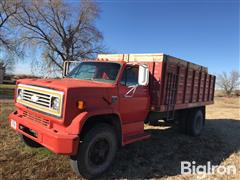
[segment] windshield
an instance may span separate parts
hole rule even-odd
[[[71,71],[67,77],[72,78],[74,78],[84,80],[90,80],[97,81],[101,82],[114,83],[116,79],[120,68],[120,64],[116,63],[104,62],[82,62]]]

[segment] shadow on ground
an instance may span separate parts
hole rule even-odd
[[[167,129],[150,129],[155,127],[148,126],[147,132],[151,133],[151,138],[148,140],[129,145],[119,151],[114,164],[112,167],[102,178],[134,178],[132,179],[141,178],[157,178],[180,175],[180,171],[181,161],[196,161],[196,164],[202,165],[206,165],[209,160],[212,165],[218,165],[232,154],[232,153],[240,151],[240,121],[232,119],[210,119],[206,121],[206,126],[204,132],[200,137],[190,137],[182,134],[177,131],[176,127],[172,127]]]
[[[161,125],[161,127],[155,126],[146,126],[146,131],[151,134],[151,138],[145,141],[135,143],[120,149],[112,166],[100,179],[140,179],[170,177],[180,175],[180,166],[181,161],[196,161],[197,164],[206,165],[209,160],[212,165],[218,165],[234,153],[240,151],[240,120],[232,119],[207,119],[205,130],[201,136],[196,138],[187,136],[178,132],[176,127],[168,127]],[[13,102],[8,105],[6,103],[0,106],[4,110],[0,112],[0,177],[2,172],[2,179],[79,179],[70,168],[67,156],[61,156],[50,153],[45,153],[44,149],[37,150],[33,150],[24,146],[20,141],[15,132],[9,128],[6,118],[9,113],[14,110]],[[231,163],[239,163],[234,165],[239,165],[240,153],[236,153],[237,161],[231,161]]]

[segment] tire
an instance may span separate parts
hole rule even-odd
[[[148,123],[149,125],[153,126],[157,126],[159,124],[157,119],[150,119]]]
[[[201,133],[204,127],[205,122],[203,121],[205,121],[203,113],[201,109],[195,109],[197,110],[192,110],[189,117],[188,116],[187,123],[187,133],[192,136],[199,136]]]
[[[187,119],[188,121],[187,116],[186,110],[183,110],[178,112],[177,121],[178,128],[179,132],[186,134],[187,134]]]
[[[25,145],[26,145],[32,148],[37,148],[42,147],[42,145],[25,136],[21,134],[21,138]]]
[[[73,156],[70,157],[70,163],[73,169],[77,175],[82,176],[85,178],[89,179],[94,178],[100,175],[107,170],[114,160],[117,149],[117,139],[116,134],[114,130],[110,125],[103,123],[96,126],[87,132],[83,139],[82,143],[79,146],[77,155]]]

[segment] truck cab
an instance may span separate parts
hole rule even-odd
[[[64,154],[69,156],[76,172],[87,177],[91,177],[102,172],[101,168],[97,173],[83,173],[78,165],[79,161],[84,161],[82,157],[78,161],[78,155],[86,154],[84,146],[85,140],[91,132],[103,129],[103,136],[111,136],[110,140],[107,138],[92,146],[95,150],[97,146],[103,146],[107,147],[111,145],[115,149],[120,146],[139,140],[148,138],[150,136],[144,133],[144,121],[148,113],[150,98],[147,86],[148,76],[142,78],[142,85],[139,85],[139,65],[135,64],[129,64],[125,62],[91,61],[83,61],[62,79],[25,79],[17,81],[16,96],[15,101],[16,111],[10,114],[8,119],[12,128],[20,133],[24,142],[31,147],[43,146],[58,154]],[[105,159],[102,157],[98,157],[98,152],[92,152],[94,155],[92,165],[87,168],[93,169],[104,165],[106,169],[110,164],[101,164],[96,159]],[[141,73],[146,73],[147,67],[142,67]],[[110,153],[113,159],[116,150]],[[94,136],[98,133],[94,133],[90,136]],[[109,152],[110,147],[105,150]],[[106,130],[110,131],[105,134]]]
[[[84,60],[72,69],[69,73],[67,72],[69,64],[65,64],[64,78],[58,79],[23,79],[17,81],[15,93],[15,101],[16,111],[9,115],[8,120],[12,128],[21,134],[22,139],[28,146],[35,147],[43,146],[55,153],[67,155],[70,157],[70,162],[73,169],[77,174],[87,178],[92,178],[101,174],[106,171],[113,161],[118,147],[131,143],[149,138],[151,136],[144,132],[144,122],[150,122],[161,119],[172,120],[172,121],[178,117],[184,130],[193,135],[199,135],[203,127],[204,123],[205,104],[209,104],[213,103],[213,92],[215,79],[208,75],[203,67],[191,65],[184,61],[167,59],[163,54],[153,55],[151,54],[146,56],[138,55],[126,60],[126,56],[100,56],[95,60]],[[195,73],[205,74],[205,78],[209,77],[208,81],[202,85],[201,77],[197,82],[201,87],[208,82],[208,89],[202,93],[199,87],[198,101],[194,101],[195,95],[195,89],[190,90],[192,93],[192,101],[185,101],[188,97],[188,79],[186,79],[186,93],[179,95],[177,90],[180,85],[181,70],[185,68],[186,72],[192,67]],[[185,99],[177,100],[184,95]],[[184,72],[183,75],[189,74]]]

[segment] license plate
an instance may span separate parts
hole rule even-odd
[[[15,120],[11,120],[11,126],[14,130],[15,128],[16,130],[17,124]]]

